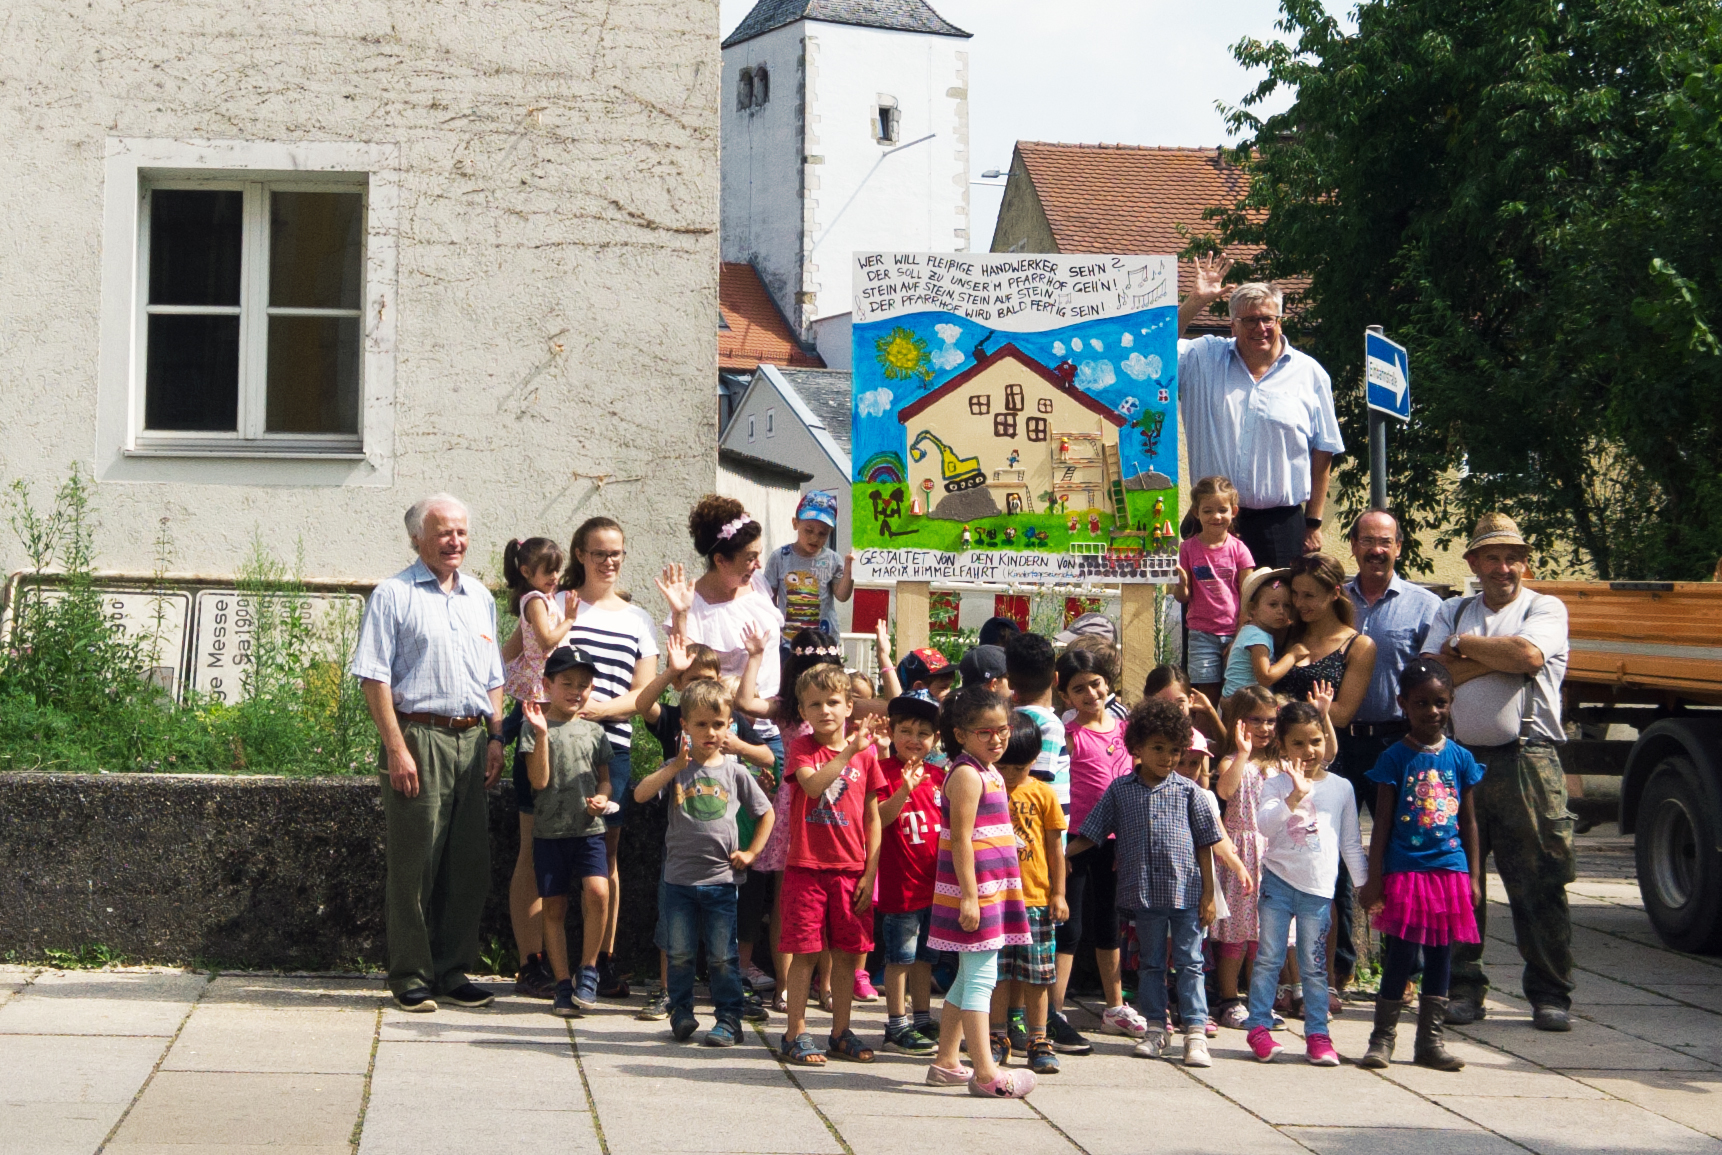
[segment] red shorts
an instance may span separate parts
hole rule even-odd
[[[852,906],[860,875],[832,870],[813,870],[789,866],[784,871],[781,887],[781,925],[779,951],[789,954],[815,954],[827,949],[856,954],[866,954],[873,947],[871,910],[867,915],[857,915]]]

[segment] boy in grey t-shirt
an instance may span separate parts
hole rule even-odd
[[[703,1040],[709,1046],[733,1046],[739,1041],[744,999],[738,962],[736,914],[738,883],[770,835],[774,819],[773,807],[747,767],[722,750],[729,727],[733,695],[718,681],[706,679],[688,683],[681,696],[683,735],[680,753],[635,787],[635,801],[643,803],[667,789],[670,799],[663,874],[659,889],[659,947],[667,953],[672,1032],[678,1042],[688,1039],[698,1027],[693,1010],[694,962],[699,943],[704,942],[717,1022]],[[758,820],[751,843],[740,849],[735,817],[743,807]]]
[[[786,621],[781,635],[785,647],[800,629],[816,629],[834,635],[840,632],[835,603],[850,600],[854,587],[852,575],[854,551],[843,557],[827,546],[836,526],[837,503],[833,494],[817,489],[802,496],[793,521],[796,539],[767,556],[762,575]]]
[[[597,1003],[598,971],[596,965],[609,898],[604,814],[613,811],[609,791],[610,742],[601,725],[576,717],[588,699],[596,671],[592,657],[579,647],[563,646],[550,653],[543,674],[548,703],[522,702],[524,724],[519,741],[534,794],[533,859],[538,892],[542,900],[545,952],[557,985],[551,1011],[561,1017],[574,1017]],[[569,893],[578,886],[582,896],[584,936],[578,980],[571,978],[564,923]]]

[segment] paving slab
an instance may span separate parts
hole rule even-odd
[[[1557,1108],[1537,1107],[1523,1100],[1445,1095],[1437,1100],[1443,1107],[1541,1155],[1576,1155],[1599,1152],[1654,1152],[1658,1155],[1722,1155],[1722,1141],[1632,1104],[1615,1099],[1589,1100],[1561,1100]]]
[[[918,1118],[909,1126],[901,1120],[877,1115],[848,1116],[832,1121],[855,1155],[947,1155],[962,1150],[1009,1152],[1013,1155],[1079,1155],[1069,1139],[1025,1109],[1024,1118]]]
[[[1657,1072],[1640,1072],[1629,1074],[1608,1074],[1593,1072],[1574,1072],[1572,1077],[1608,1094],[1635,1104],[1668,1119],[1717,1138],[1722,1138],[1722,1074],[1677,1074]]]
[[[1460,1129],[1431,1129],[1384,1126],[1333,1128],[1299,1126],[1285,1128],[1285,1134],[1304,1147],[1321,1155],[1426,1155],[1430,1152],[1438,1152],[1442,1155],[1523,1155],[1523,1148],[1501,1137],[1482,1130]]]
[[[1722,1015],[1722,985],[1668,984],[1658,988],[1659,992],[1676,1001]]]
[[[0,1153],[7,1155],[86,1155],[97,1150],[104,1138],[121,1116],[130,1098],[124,1102],[97,1103],[34,1102],[30,1103],[0,1102]]]
[[[1236,1104],[1227,1101],[1174,1066],[1143,1060],[1138,1093],[1122,1099],[1117,1088],[1044,1081],[1027,1102],[1090,1155],[1164,1155],[1221,1151],[1246,1151],[1256,1155],[1293,1155],[1306,1149]]]
[[[539,1109],[516,1087],[514,1096],[521,1106],[468,1109],[457,1112],[434,1110],[376,1115],[374,1107],[368,1109],[357,1155],[469,1155],[476,1151],[552,1151],[586,1155],[598,1155],[601,1149],[589,1111]]]
[[[211,980],[200,1002],[204,1006],[225,1004],[310,1009],[347,1009],[373,1012],[385,1005],[393,1006],[386,985],[373,980],[340,978],[323,976],[240,975],[223,973]]]
[[[1599,1023],[1575,1016],[1572,1031],[1563,1033],[1535,1031],[1527,1019],[1494,1015],[1469,1026],[1450,1029],[1456,1037],[1476,1040],[1549,1069],[1634,1070],[1715,1070],[1714,1066],[1703,1059],[1641,1039]]]
[[[46,1036],[0,1035],[0,1071],[6,1073],[0,1087],[0,1103],[129,1103],[146,1080],[166,1047],[166,1039],[150,1037]]]
[[[1354,1067],[1324,1068],[1312,1066],[1290,1051],[1272,1063],[1264,1064],[1228,1047],[1215,1056],[1213,1067],[1206,1069],[1184,1069],[1192,1076],[1273,1125],[1370,1126],[1388,1118],[1403,1126],[1439,1129],[1455,1126],[1452,1117],[1401,1086]]]
[[[413,1116],[428,1114],[450,1116],[512,1104],[534,1109],[588,1110],[573,1048],[565,1041],[561,1044],[458,1044],[378,1043],[367,1112],[367,1130],[388,1112],[397,1111]],[[533,1094],[521,1095],[522,1088],[536,1088]]]
[[[74,972],[45,972],[0,1008],[0,1034],[172,1036],[179,1028],[189,1008],[209,981],[206,976],[180,973]]]
[[[567,1039],[565,1021],[549,1013],[549,1002],[510,997],[498,999],[488,1007],[473,1009],[444,1007],[430,1014],[406,1012],[389,1001],[383,1008],[379,1039],[390,1042],[513,1043],[565,1043]],[[607,1010],[597,1013],[603,1015],[621,1013]],[[577,1030],[581,1020],[575,1020]]]
[[[1708,1057],[1713,1063],[1722,1059],[1722,1015],[1677,1005],[1662,1006],[1599,1006],[1582,1008],[1585,1017],[1632,1035],[1695,1054],[1702,1054],[1707,1049],[1716,1053]]]
[[[1457,1072],[1445,1072],[1418,1066],[1412,1062],[1414,1033],[1402,1027],[1393,1063],[1379,1075],[1422,1096],[1459,1095],[1486,1097],[1561,1099],[1593,1099],[1606,1097],[1598,1090],[1564,1074],[1548,1070],[1504,1052],[1450,1035],[1446,1040],[1447,1049],[1465,1061],[1466,1067]]]
[[[289,1072],[366,1074],[378,1020],[375,1008],[316,1010],[228,1003],[215,1005],[198,1004],[163,1063],[162,1069],[181,1071]]]
[[[172,1145],[180,1152],[199,1146],[232,1150],[267,1143],[271,1151],[294,1147],[321,1149],[337,1146],[347,1151],[363,1098],[364,1080],[362,1075],[328,1075],[161,1071],[153,1079],[119,1129],[109,1151]]]

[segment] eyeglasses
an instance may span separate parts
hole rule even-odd
[[[1270,328],[1278,326],[1282,318],[1276,315],[1250,315],[1233,319],[1238,323],[1247,327]]]
[[[1262,717],[1246,717],[1241,720],[1246,724],[1252,726],[1272,726],[1276,724],[1277,718],[1272,715]]]
[[[613,561],[620,562],[626,557],[626,550],[611,550],[609,551],[583,551],[590,560],[599,563],[604,563]]]
[[[967,733],[991,740],[1003,739],[1008,741],[1012,729],[1008,724],[1004,726],[994,727],[963,728]]]
[[[1354,540],[1358,545],[1364,548],[1390,548],[1395,545],[1397,539],[1389,537],[1359,537]]]

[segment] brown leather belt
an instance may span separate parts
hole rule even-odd
[[[454,731],[463,731],[488,723],[488,717],[481,715],[453,717],[428,713],[415,713],[397,712],[397,717],[400,721],[433,726]]]

